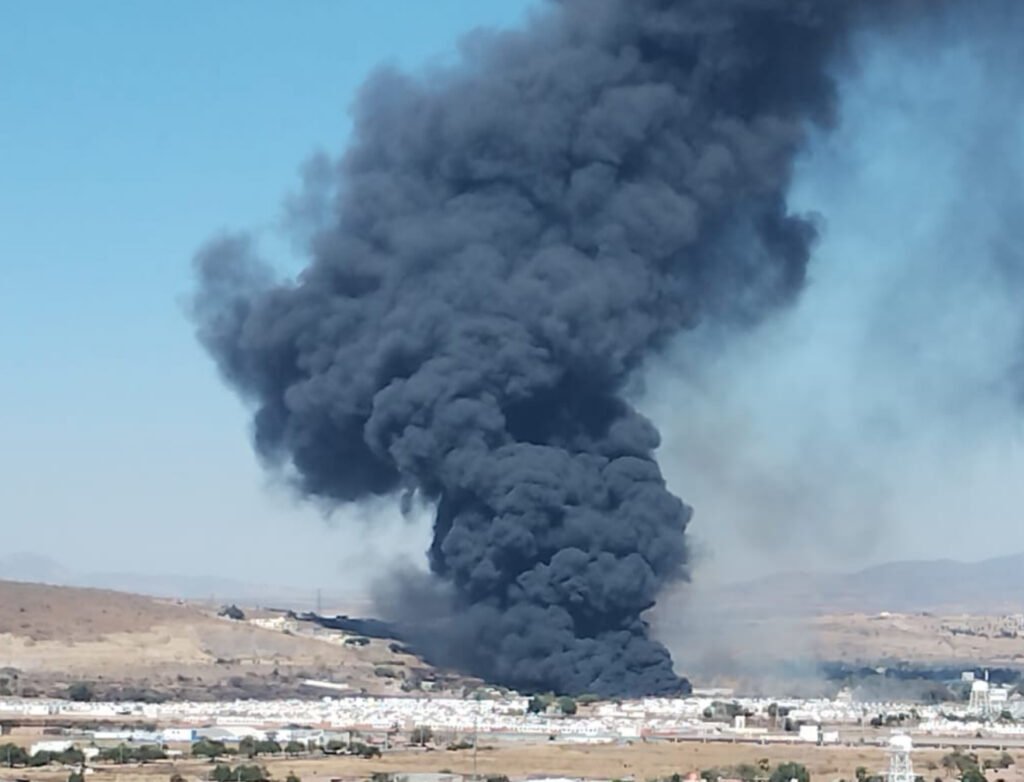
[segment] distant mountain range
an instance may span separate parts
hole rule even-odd
[[[153,573],[111,572],[96,572],[73,570],[50,558],[27,553],[0,556],[0,580],[27,582],[64,586],[95,588],[195,601],[207,601],[218,604],[231,603],[287,608],[307,611],[320,609],[326,612],[364,612],[370,609],[367,601],[359,596],[335,591],[324,591],[318,596],[316,590],[262,583],[258,584],[217,577],[201,577]]]
[[[1024,613],[1024,552],[970,563],[952,560],[900,561],[875,566],[853,573],[802,572],[766,577],[713,590],[708,597],[722,609],[778,615],[835,612],[906,612]]]
[[[947,560],[893,562],[850,573],[796,572],[775,575],[709,589],[701,594],[702,607],[732,613],[778,616],[847,612],[913,612],[934,611],[976,613],[1024,613],[1024,552],[971,563]],[[225,603],[229,602],[366,616],[373,609],[365,597],[341,592],[322,593],[318,606],[316,591],[284,586],[251,583],[215,577],[192,577],[179,575],[74,571],[51,559],[29,554],[0,556],[0,579],[116,590],[156,596]]]

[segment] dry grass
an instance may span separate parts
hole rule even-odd
[[[803,745],[778,746],[684,743],[639,744],[631,745],[607,745],[521,744],[479,750],[476,769],[481,776],[503,774],[514,779],[542,775],[608,779],[628,777],[645,780],[714,767],[722,768],[766,759],[772,765],[788,761],[805,763],[815,780],[853,779],[857,767],[863,766],[873,772],[883,770],[888,762],[884,752],[877,748],[820,747]],[[293,771],[306,782],[336,778],[366,779],[374,772],[404,773],[449,771],[468,775],[474,771],[471,752],[392,752],[382,758],[367,760],[341,756],[310,759],[273,759],[261,761],[275,779],[282,779]],[[153,782],[177,772],[189,780],[205,779],[211,768],[209,763],[186,760],[132,768],[122,767],[102,768],[89,777],[94,782]],[[918,771],[930,780],[937,772],[927,770],[928,762],[938,763],[942,753],[937,750],[914,753]],[[49,770],[31,776],[40,782],[66,782],[66,773]],[[1012,771],[998,774],[1009,782],[1020,782],[1020,778]]]
[[[821,659],[875,660],[889,658],[936,664],[955,662],[1011,666],[1024,664],[1024,637],[1000,637],[998,617],[974,615],[891,614],[885,615],[843,614],[818,617],[810,621],[809,628],[816,640],[815,647]]]
[[[333,678],[347,683],[354,689],[378,694],[399,693],[399,681],[373,676],[375,666],[395,663],[399,669],[419,664],[415,658],[391,653],[386,642],[375,640],[365,647],[346,646],[301,634],[294,635],[219,618],[208,608],[142,596],[106,591],[0,581],[0,666],[21,670],[22,685],[34,685],[41,690],[58,693],[60,684],[81,680],[146,688],[177,695],[200,696],[208,686],[219,683],[244,689],[280,687],[282,695],[304,677]]]

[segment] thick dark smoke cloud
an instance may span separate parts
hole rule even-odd
[[[216,241],[200,253],[201,288],[195,304],[200,336],[229,382],[255,407],[255,443],[264,458],[293,472],[301,492],[336,503],[414,491],[437,502],[430,566],[451,605],[443,633],[457,643],[428,645],[436,659],[517,688],[610,694],[682,692],[688,687],[641,617],[667,583],[686,578],[689,507],[669,492],[653,456],[659,433],[623,397],[624,384],[645,357],[703,318],[745,323],[790,300],[801,287],[814,233],[812,222],[788,212],[785,200],[793,160],[811,123],[827,124],[833,119],[835,90],[829,69],[842,50],[856,4],[786,0],[569,0],[544,9],[523,32],[473,36],[458,67],[418,78],[384,70],[368,80],[354,109],[354,142],[338,163],[321,159],[310,167],[309,191],[295,203],[308,237],[310,264],[294,282],[275,282],[243,237]]]

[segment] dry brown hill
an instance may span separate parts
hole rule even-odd
[[[6,688],[29,694],[64,695],[72,682],[89,682],[98,697],[144,698],[183,697],[193,698],[280,697],[301,693],[316,694],[303,682],[311,678],[346,684],[351,692],[396,693],[416,688],[421,680],[436,675],[416,657],[393,652],[386,640],[370,639],[354,643],[342,634],[285,622],[282,616],[262,627],[256,623],[272,618],[271,614],[250,614],[245,621],[232,621],[203,606],[111,591],[0,581],[0,669],[8,669]]]

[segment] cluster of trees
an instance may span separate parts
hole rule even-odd
[[[40,768],[54,763],[71,766],[82,766],[85,761],[84,753],[75,747],[61,752],[39,751],[32,755],[22,747],[9,743],[0,745],[0,764],[10,768],[19,767]],[[167,755],[163,748],[155,745],[146,745],[132,746],[123,744],[118,747],[100,749],[97,759],[102,762],[123,763],[145,763],[166,759]]]
[[[214,760],[220,757],[242,755],[250,759],[262,755],[284,755],[295,756],[318,749],[316,742],[304,743],[292,740],[283,745],[275,740],[258,740],[251,737],[246,737],[241,740],[237,749],[228,746],[222,742],[205,738],[192,744],[192,756],[197,757],[204,757]]]
[[[324,749],[328,754],[347,754],[365,758],[381,757],[381,753],[378,747],[358,741],[343,742],[335,740],[331,740],[327,744]]]
[[[238,753],[251,759],[259,755],[276,755],[284,753],[285,749],[280,743],[275,740],[270,739],[266,740],[258,740],[252,737],[245,737],[239,742]],[[300,743],[298,752],[302,752],[305,749]]]
[[[256,764],[244,765],[239,765],[233,768],[225,764],[217,764],[210,773],[209,778],[213,782],[271,782],[271,777],[266,769]],[[301,782],[300,778],[290,771],[284,782]],[[172,777],[171,782],[176,782]]]
[[[222,742],[204,738],[192,744],[191,752],[194,757],[205,757],[211,760],[215,760],[220,757],[237,754],[237,750],[228,747]]]
[[[530,700],[527,709],[528,713],[542,714],[547,712],[552,705],[556,704],[561,714],[571,716],[577,713],[579,703],[593,703],[592,696],[582,696],[579,701],[567,696],[557,697],[551,693],[534,695]]]
[[[721,779],[739,779],[745,782],[767,779],[771,782],[789,782],[794,779],[800,782],[810,782],[810,774],[804,765],[793,762],[780,763],[773,768],[768,758],[763,758],[754,763],[741,763],[732,767],[704,769],[699,776],[706,782],[717,782]],[[667,778],[663,782],[681,782],[682,777],[678,774],[674,774]]]
[[[752,716],[752,712],[746,709],[736,702],[714,701],[711,705],[704,710],[703,715],[704,719],[711,720],[731,720],[740,715],[748,717]],[[776,704],[769,705],[769,715],[774,719],[778,713],[778,708]],[[771,711],[771,706],[776,706],[776,711],[773,715]]]
[[[963,782],[985,782],[985,776],[984,771],[996,769],[1006,769],[1015,764],[1014,757],[1005,751],[996,759],[988,758],[979,766],[978,754],[956,750],[942,757],[941,764],[946,776],[953,775]]]
[[[297,741],[290,741],[283,745],[275,740],[258,740],[248,737],[240,742],[237,749],[228,746],[223,742],[205,738],[193,743],[191,750],[193,757],[205,757],[212,761],[222,758],[240,755],[250,759],[263,755],[283,755],[295,756],[308,752],[320,750],[320,746],[314,741],[305,744]],[[328,754],[348,754],[367,758],[380,756],[380,748],[357,741],[345,742],[332,739],[322,750]]]
[[[122,744],[117,747],[101,749],[97,757],[100,761],[118,764],[129,763],[144,763],[167,759],[167,754],[161,746],[149,744],[135,745]]]
[[[1015,758],[1007,752],[1003,751],[998,759],[984,759],[982,766],[984,770],[1000,770],[1007,769],[1015,765]]]
[[[60,752],[39,751],[31,755],[22,747],[9,743],[0,745],[0,763],[9,768],[18,767],[28,767],[37,768],[46,766],[52,763],[58,763],[64,765],[81,765],[84,761],[84,755],[80,750],[73,748]]]

